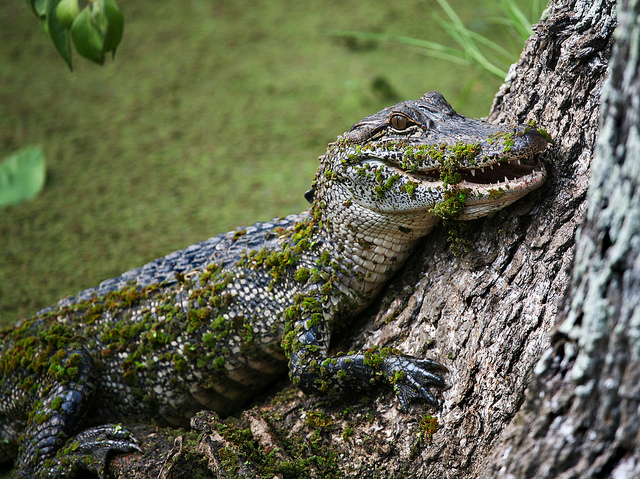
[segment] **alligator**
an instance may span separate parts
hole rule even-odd
[[[106,453],[139,451],[137,440],[121,423],[147,422],[184,427],[195,413],[205,408],[226,416],[240,409],[287,370],[293,382],[307,394],[361,393],[376,384],[391,385],[404,412],[414,399],[438,406],[447,368],[434,360],[408,356],[393,348],[378,348],[329,354],[331,330],[346,324],[367,306],[409,255],[419,239],[431,231],[440,220],[473,220],[503,208],[540,186],[547,176],[541,158],[550,138],[533,124],[506,127],[459,115],[438,91],[424,94],[420,100],[400,102],[362,120],[328,146],[307,196],[309,211],[231,231],[173,253],[86,290],[0,332],[0,462],[16,461],[19,477],[66,477],[83,470],[104,477]]]

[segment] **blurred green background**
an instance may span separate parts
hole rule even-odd
[[[433,15],[444,16],[435,0],[409,0],[401,2],[345,0],[328,1],[158,0],[151,2],[118,1],[126,20],[125,34],[115,61],[101,68],[74,55],[74,73],[70,73],[22,0],[11,0],[0,4],[0,159],[27,145],[40,145],[47,159],[47,186],[35,200],[0,209],[0,324],[9,324],[86,287],[231,228],[300,211],[307,207],[304,197],[325,146],[361,118],[398,101],[418,98],[426,91],[439,89],[458,111],[472,117],[485,116],[501,81],[485,72],[435,59],[410,46],[340,38],[322,34],[329,29],[373,32],[416,37],[451,45],[452,41],[437,24]],[[497,0],[450,1],[460,18],[472,29],[502,44],[515,42],[489,20],[498,13]]]

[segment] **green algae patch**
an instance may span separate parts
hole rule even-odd
[[[453,161],[459,164],[464,161],[472,164],[474,160],[481,151],[482,149],[479,142],[469,143],[459,142],[448,148],[452,155]]]
[[[479,143],[458,143],[447,147],[449,154],[443,158],[438,160],[441,180],[444,188],[449,186],[458,184],[462,181],[462,177],[458,169],[462,163],[472,164],[476,156],[480,153],[481,149]]]
[[[298,294],[294,297],[293,304],[284,310],[282,317],[285,323],[284,328],[284,333],[281,341],[281,345],[288,359],[290,359],[292,354],[297,352],[303,347],[307,353],[312,354],[316,352],[314,346],[310,345],[304,345],[297,339],[302,332],[303,328],[301,321],[306,319],[306,327],[312,327],[324,320],[322,302],[317,292],[309,294]],[[331,284],[330,281],[324,285]]]
[[[291,229],[277,231],[282,245],[277,250],[271,250],[265,247],[261,249],[244,252],[236,266],[266,270],[272,277],[270,288],[281,282],[288,272],[292,272],[292,276],[299,278],[298,281],[304,281],[306,272],[293,273],[292,268],[296,266],[301,257],[302,253],[309,251],[315,246],[314,238],[318,229],[319,215],[318,211],[322,209],[321,205],[315,204],[312,208],[312,216],[302,221],[296,222]]]
[[[381,199],[385,197],[386,193],[400,180],[400,174],[394,174],[386,177],[381,168],[376,171],[375,178],[378,184],[374,186],[374,192],[377,197]]]
[[[472,191],[469,189],[449,189],[444,192],[443,200],[435,205],[430,211],[434,214],[444,219],[453,219],[457,218],[464,208],[468,196]]]
[[[503,197],[506,193],[506,192],[502,187],[498,187],[500,188],[490,190],[488,195],[491,200],[497,200]]]
[[[502,132],[495,133],[489,136],[487,140],[488,143],[491,144],[498,140],[503,140],[503,154],[509,153],[512,149],[515,143],[516,132],[510,131],[500,131]]]
[[[222,420],[218,419],[209,425],[228,442],[219,452],[226,476],[230,478],[241,478],[244,465],[248,465],[261,477],[282,477],[286,478],[307,477],[319,477],[334,479],[344,477],[339,468],[339,452],[332,443],[330,432],[335,428],[334,419],[320,410],[307,411],[303,430],[293,436],[282,424],[282,419],[275,417],[270,417],[268,413],[255,412],[267,423],[273,426],[273,439],[276,443],[276,449],[256,441],[246,420],[233,417]]]
[[[409,460],[414,460],[419,453],[424,443],[430,443],[434,434],[436,433],[440,426],[438,420],[434,417],[427,413],[425,413],[420,419],[418,425],[418,430],[415,442],[412,444],[409,455]]]
[[[518,136],[522,136],[528,133],[532,130],[536,131],[539,135],[543,137],[549,144],[555,145],[556,143],[549,133],[543,128],[538,127],[536,121],[532,119],[527,122],[526,126],[523,131]]]
[[[419,183],[414,181],[407,181],[406,183],[402,185],[400,189],[405,192],[406,192],[408,196],[412,199],[414,199],[415,198],[416,190],[419,185]]]
[[[329,432],[334,429],[335,424],[333,419],[325,413],[321,411],[308,411],[304,422],[305,426],[315,430],[319,430],[322,432]]]
[[[1,385],[10,380],[19,382],[18,386],[32,394],[52,380],[63,385],[80,379],[83,350],[97,351],[93,359],[99,368],[102,359],[110,358],[116,353],[126,352],[126,357],[120,361],[120,372],[123,381],[131,387],[135,396],[143,396],[139,386],[144,377],[152,378],[155,363],[149,359],[153,353],[172,362],[178,372],[184,372],[188,366],[187,360],[195,360],[196,347],[185,347],[186,359],[166,351],[169,343],[185,332],[192,333],[215,317],[214,310],[220,315],[225,311],[229,298],[223,291],[233,279],[233,275],[222,272],[219,266],[211,265],[204,271],[198,287],[182,275],[177,275],[178,288],[190,288],[190,308],[187,314],[176,302],[176,290],[164,290],[156,284],[141,289],[130,285],[101,297],[95,297],[66,306],[62,306],[25,321],[18,327],[0,333],[0,338],[6,347],[0,357]],[[255,336],[250,326],[237,317],[222,331],[218,331],[215,340],[234,332],[240,337],[241,350],[248,354],[255,349]],[[201,356],[213,364],[225,352],[213,341],[213,347]],[[47,378],[42,381],[32,381],[33,377]]]
[[[421,418],[419,424],[420,432],[424,434],[426,439],[430,441],[432,437],[439,428],[439,424],[437,418],[433,417],[428,414],[424,414]]]
[[[463,226],[457,221],[452,229],[448,230],[448,235],[447,241],[449,244],[449,248],[456,257],[459,257],[471,251],[471,240],[470,240],[462,235]],[[445,220],[444,224],[445,223],[449,220]]]
[[[445,224],[451,220],[456,219],[464,209],[468,196],[472,191],[469,189],[452,188],[445,191],[443,196],[443,200],[437,204],[429,211],[443,219]],[[465,238],[461,237],[459,233],[461,227],[459,226],[449,230],[449,236],[447,240],[454,255],[459,256],[470,251],[471,242]]]

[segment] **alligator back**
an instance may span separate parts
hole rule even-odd
[[[240,408],[275,377],[284,373],[287,365],[280,343],[284,326],[279,319],[300,286],[289,269],[308,263],[302,254],[282,260],[259,258],[265,251],[272,255],[289,248],[295,224],[307,224],[309,216],[305,213],[232,231],[173,253],[66,299],[1,333],[0,360],[2,400],[0,404],[0,426],[4,439],[15,438],[14,431],[23,429],[31,409],[24,404],[35,404],[53,383],[77,381],[78,368],[67,364],[70,350],[88,350],[97,370],[97,395],[90,422],[155,419],[161,423],[184,426],[194,413],[204,408],[226,415]]]

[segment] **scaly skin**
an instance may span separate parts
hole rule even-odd
[[[308,196],[310,211],[220,235],[155,261],[65,300],[0,333],[0,462],[17,458],[20,477],[68,477],[81,468],[103,476],[106,453],[137,450],[137,441],[124,429],[111,423],[155,420],[159,424],[185,427],[193,414],[204,407],[225,415],[235,411],[288,369],[294,382],[306,392],[320,394],[363,389],[380,382],[392,384],[404,410],[415,397],[437,405],[434,389],[442,387],[444,367],[433,361],[405,356],[387,348],[328,356],[330,333],[336,321],[347,321],[364,308],[409,255],[415,242],[434,227],[441,217],[471,220],[502,208],[544,183],[546,172],[533,156],[545,149],[547,139],[532,127],[503,128],[458,115],[438,92],[430,92],[417,101],[403,102],[362,120],[327,149]]]

